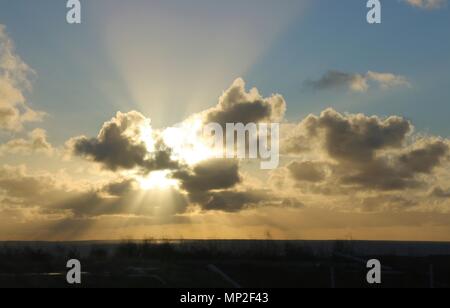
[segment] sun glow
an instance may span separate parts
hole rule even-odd
[[[162,132],[163,140],[173,151],[174,159],[182,161],[189,165],[194,165],[202,161],[215,157],[214,150],[206,144],[206,141],[202,139],[203,131],[203,122],[199,119],[192,119],[187,121],[186,121],[175,127],[171,127],[166,129]]]
[[[155,148],[155,141],[153,135],[153,131],[150,125],[146,123],[146,124],[141,126],[140,129],[140,138],[145,145],[148,152],[153,152]]]
[[[202,161],[215,157],[214,153],[214,149],[208,146],[206,141],[203,137],[203,123],[200,118],[192,118],[180,124],[160,131],[153,130],[147,122],[139,127],[140,132],[139,137],[140,141],[144,143],[149,154],[155,151],[157,146],[157,140],[161,140],[172,152],[172,160],[180,162],[192,166]],[[135,175],[142,190],[154,190],[152,189],[162,190],[170,188],[179,188],[179,181],[170,177],[171,170],[165,170],[163,171],[153,171],[146,177]]]
[[[139,184],[142,190],[149,190],[156,189],[160,190],[172,188],[177,188],[179,184],[177,180],[170,178],[170,171],[164,170],[166,171],[156,171],[152,172],[146,177],[142,177],[138,179]]]

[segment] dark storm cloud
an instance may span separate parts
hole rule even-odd
[[[120,169],[127,169],[140,168],[148,172],[156,170],[173,169],[178,167],[178,163],[171,160],[171,150],[161,140],[157,140],[156,144],[156,148],[151,154],[142,138],[142,126],[149,125],[148,120],[138,112],[133,111],[125,114],[119,112],[115,118],[104,124],[97,138],[78,137],[69,141],[69,146],[75,155],[81,156],[91,160],[102,164],[106,168],[113,171]]]
[[[222,95],[217,106],[205,112],[204,119],[204,123],[217,123],[223,125],[227,123],[244,123],[242,124],[265,122],[278,122],[283,118],[286,108],[286,103],[281,95],[274,95],[268,98],[263,98],[256,89],[252,89],[250,92],[246,92],[244,80],[238,78],[229,89]]]

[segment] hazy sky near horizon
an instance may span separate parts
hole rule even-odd
[[[259,238],[269,232],[279,238],[342,238],[350,235],[360,239],[450,240],[450,167],[449,163],[450,103],[450,17],[448,1],[382,1],[382,25],[368,25],[366,1],[298,0],[247,0],[243,1],[171,0],[108,0],[82,1],[82,25],[66,24],[66,1],[0,0],[0,239],[108,239],[128,237]],[[252,162],[214,161],[199,143],[183,133],[219,116],[282,122],[282,160],[279,169],[268,172],[259,171]],[[161,137],[170,151],[158,148]],[[242,106],[248,113],[236,112]],[[257,113],[264,107],[264,117]]]

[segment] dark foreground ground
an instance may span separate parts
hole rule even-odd
[[[351,241],[316,242],[294,241],[138,241],[126,241],[121,243],[105,242],[54,243],[0,243],[0,287],[69,287],[66,281],[66,262],[70,259],[77,259],[81,261],[83,274],[81,287],[103,287],[194,288],[227,288],[240,286],[246,288],[278,288],[285,287],[298,288],[319,287],[324,288],[369,287],[366,281],[367,270],[366,263],[369,259],[379,259],[383,266],[382,287],[409,287],[418,288],[439,287],[450,288],[450,244],[438,243],[355,242]]]

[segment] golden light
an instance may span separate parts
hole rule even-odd
[[[146,123],[140,127],[140,138],[144,143],[148,152],[153,152],[155,148],[155,141],[153,137],[153,131],[149,123]]]
[[[166,171],[156,171],[152,172],[146,177],[142,177],[137,180],[142,190],[163,190],[171,188],[178,188],[179,184],[177,180],[170,178],[170,171],[164,170]]]
[[[210,159],[215,157],[214,149],[208,146],[206,142],[203,138],[203,124],[200,118],[188,120],[175,127],[171,127],[164,130],[162,134],[164,141],[173,151],[174,160],[179,160],[191,166],[205,160]]]
[[[150,123],[145,123],[139,127],[139,138],[146,146],[149,155],[156,150],[156,139],[161,138],[165,145],[172,150],[172,160],[182,162],[190,166],[192,166],[200,162],[214,157],[214,149],[208,146],[203,137],[203,123],[200,117],[193,117],[176,126],[167,128],[162,131],[156,131],[151,128]],[[139,175],[134,175],[136,178],[142,190],[166,190],[169,188],[179,188],[179,181],[170,177],[170,170],[164,171],[153,171],[147,176],[143,177]]]

